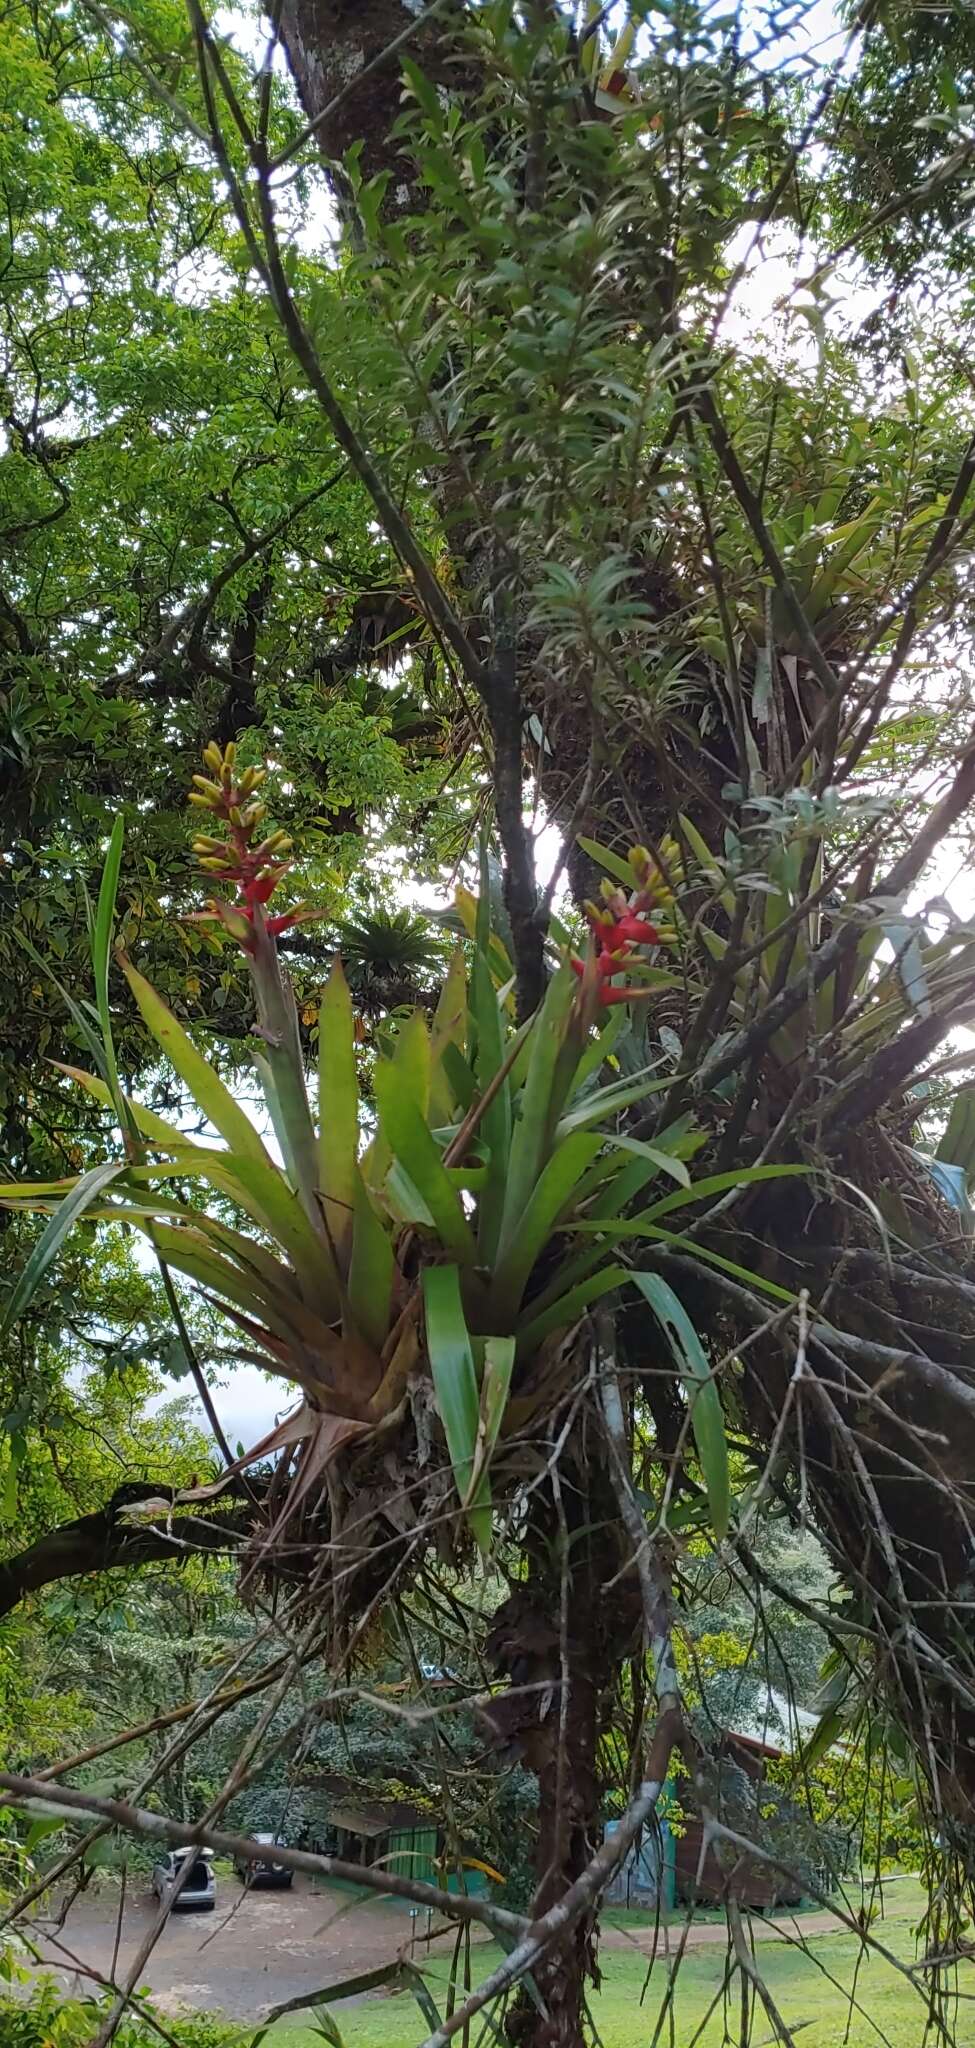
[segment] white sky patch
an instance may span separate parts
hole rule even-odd
[[[269,1432],[281,1415],[294,1406],[298,1391],[282,1379],[271,1379],[255,1366],[241,1362],[227,1369],[211,1390],[214,1406],[231,1448],[236,1452],[238,1445],[248,1448]],[[175,1396],[193,1396],[192,1380],[171,1380],[167,1378],[164,1388],[147,1402],[147,1413],[158,1414]],[[190,1411],[203,1434],[209,1436],[209,1426],[201,1403],[194,1397],[190,1402]]]

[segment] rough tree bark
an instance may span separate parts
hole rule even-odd
[[[54,1582],[140,1566],[157,1561],[179,1562],[194,1554],[211,1554],[232,1548],[247,1532],[253,1520],[253,1506],[224,1509],[208,1520],[180,1514],[168,1530],[162,1509],[153,1521],[142,1524],[126,1519],[126,1510],[165,1498],[166,1489],[146,1483],[128,1482],[117,1488],[102,1509],[58,1526],[0,1565],[0,1616],[5,1615],[29,1595]]]
[[[829,1322],[808,1330],[797,1380],[795,1339],[770,1326],[768,1301],[716,1283],[708,1294],[695,1268],[695,1318],[718,1355],[747,1336],[743,1390],[755,1444],[788,1452],[803,1500],[817,1513],[838,1565],[863,1596],[876,1639],[878,1674],[899,1713],[912,1724],[937,1798],[970,1820],[975,1814],[975,1665],[968,1653],[975,1445],[971,1411],[975,1290],[958,1255],[957,1220],[920,1181],[883,1108],[922,1048],[898,1042],[904,1075],[873,1071],[829,1127],[827,1073],[810,1064],[805,1101],[796,1111],[792,1152],[834,1177],[788,1200],[762,1190],[738,1208],[710,1241],[727,1256],[828,1307]],[[414,60],[439,83],[462,89],[463,61],[450,26],[459,4],[424,22],[405,0],[284,0],[281,30],[298,89],[327,161],[334,165],[353,141],[361,143],[364,172],[391,171],[388,204],[406,206],[413,173],[402,142],[389,137],[401,106],[397,53],[383,57],[406,34]],[[634,794],[649,845],[672,823],[676,788],[704,834],[720,847],[727,716],[716,687],[712,738],[689,766],[675,739],[666,760],[630,733],[626,751],[627,801],[611,791],[622,836],[632,840]],[[785,694],[781,730],[762,741],[787,761],[812,725],[825,723],[836,679],[769,546],[760,511],[707,390],[687,402],[709,439],[795,629],[798,724]],[[793,1059],[776,1056],[767,1029],[739,1049],[737,1107],[715,1119],[714,1142],[720,1161],[761,1157],[796,1083]],[[857,1262],[877,1256],[877,1243],[853,1221],[842,1177],[868,1189],[910,1183],[909,1198],[921,1220],[918,1257],[886,1275]],[[559,815],[559,789],[577,788],[592,738],[581,706],[568,706],[546,731],[555,755],[546,768],[548,801]],[[457,574],[474,619],[483,596],[483,564],[464,548],[462,524],[451,525]],[[961,765],[958,802],[971,800]],[[863,894],[872,889],[876,859],[866,872]],[[658,591],[661,606],[672,606],[673,593]],[[658,1341],[644,1324],[645,1349]],[[839,988],[844,960],[833,962]]]
[[[529,1574],[497,1612],[484,1649],[489,1666],[508,1681],[510,1692],[499,1694],[481,1716],[493,1746],[510,1758],[519,1757],[537,1779],[539,1797],[533,1917],[544,1915],[584,1872],[601,1840],[604,1786],[597,1758],[608,1683],[639,1637],[640,1602],[617,1523],[600,1430],[578,1423],[551,1462],[554,1480],[535,1493],[525,1544]],[[599,1987],[596,1917],[591,1913],[578,1920],[539,1962],[533,1974],[548,2017],[544,2017],[523,1987],[508,2016],[507,2034],[516,2045],[530,2041],[538,2048],[582,2048],[587,1983]]]

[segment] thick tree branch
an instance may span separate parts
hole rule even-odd
[[[0,1616],[7,1614],[29,1594],[51,1583],[107,1570],[137,1567],[162,1560],[180,1560],[191,1554],[220,1552],[232,1547],[249,1526],[251,1515],[240,1506],[216,1520],[180,1516],[169,1531],[159,1520],[140,1526],[125,1519],[125,1511],[144,1502],[163,1498],[167,1490],[159,1485],[132,1482],[120,1486],[101,1510],[54,1528],[18,1554],[0,1564]]]

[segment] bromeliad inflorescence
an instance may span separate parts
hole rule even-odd
[[[219,919],[245,951],[253,953],[260,928],[275,938],[316,913],[301,903],[285,913],[266,915],[266,907],[283,877],[290,871],[291,838],[280,829],[258,838],[267,816],[266,806],[256,795],[268,771],[248,766],[237,773],[235,744],[230,742],[223,751],[212,741],[204,751],[203,760],[215,779],[196,773],[189,803],[208,811],[226,827],[224,839],[198,834],[192,845],[200,865],[211,876],[237,888],[237,902],[232,904],[217,896],[210,899],[206,915]]]
[[[572,969],[583,980],[595,978],[599,1006],[626,1002],[649,993],[648,989],[614,982],[637,947],[657,946],[661,941],[661,932],[644,914],[652,904],[659,904],[666,893],[662,877],[646,848],[639,846],[630,849],[627,859],[637,886],[630,894],[607,879],[601,884],[602,905],[587,899],[584,906],[594,941],[586,960],[572,956]]]

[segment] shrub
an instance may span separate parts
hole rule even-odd
[[[93,2032],[109,2008],[105,2000],[67,1998],[52,1980],[43,1980],[26,2000],[0,1999],[0,2042],[3,2048],[88,2048]],[[204,2014],[174,2019],[167,2014],[165,2024],[168,2032],[178,2040],[180,2048],[244,2048],[245,2034],[216,2016]],[[118,2048],[160,2048],[161,2036],[148,2020],[137,2014],[124,2022],[117,2036]]]

